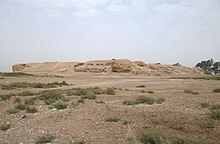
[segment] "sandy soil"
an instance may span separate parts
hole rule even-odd
[[[50,109],[41,101],[37,101],[35,105],[39,112],[34,114],[27,113],[24,111],[14,114],[7,113],[6,110],[14,106],[14,97],[4,101],[0,101],[0,124],[9,122],[12,127],[6,131],[0,131],[0,144],[30,144],[34,143],[38,137],[47,134],[55,135],[56,139],[52,143],[61,144],[67,144],[71,141],[82,139],[89,144],[129,144],[128,138],[133,138],[135,143],[139,143],[136,137],[139,131],[143,130],[150,131],[154,129],[160,129],[168,136],[187,136],[198,139],[203,139],[212,144],[220,144],[220,121],[211,119],[208,114],[211,111],[207,108],[203,108],[199,105],[203,102],[207,102],[211,104],[220,104],[220,94],[211,92],[214,89],[220,87],[220,81],[214,80],[170,79],[164,76],[154,76],[119,74],[114,74],[110,75],[106,74],[76,73],[73,75],[67,75],[63,78],[51,77],[7,77],[4,79],[0,79],[0,83],[29,82],[40,82],[44,83],[56,81],[57,82],[65,81],[74,85],[60,87],[64,89],[75,87],[113,87],[118,88],[115,95],[98,95],[96,100],[106,102],[103,104],[96,103],[95,100],[85,100],[85,103],[80,105],[75,108],[71,107],[71,102],[79,100],[79,96],[70,96],[69,107],[63,110]],[[164,98],[166,101],[161,104],[147,105],[143,104],[131,106],[122,105],[122,101],[134,99],[142,95],[144,95],[155,98]],[[15,93],[28,90],[34,92],[45,90],[46,89],[35,89],[30,89],[0,90],[0,94]],[[117,122],[106,122],[105,118],[115,116],[121,119]],[[171,127],[176,123],[183,125],[184,131],[175,130]],[[188,93],[184,93],[184,89],[190,89],[200,93],[198,95],[193,95]],[[215,128],[201,128],[206,123],[212,123]],[[139,90],[152,90],[155,94],[141,93]],[[138,85],[145,85],[145,88],[137,88]],[[123,124],[124,121],[131,121],[126,125]],[[22,115],[26,115],[26,118],[22,118]],[[25,97],[20,98],[25,100]]]

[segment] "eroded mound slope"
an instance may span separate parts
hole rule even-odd
[[[205,73],[199,68],[192,68],[181,66],[162,65],[160,64],[145,64],[145,63],[141,61],[119,60],[97,60],[93,61],[89,61],[84,63],[76,62],[51,62],[39,63],[19,64],[13,65],[12,68],[14,72],[19,72],[17,71],[26,72],[53,72],[57,73],[74,72],[83,72],[104,73],[109,73],[113,72],[118,73],[130,73],[137,74],[158,75],[185,75],[183,74],[192,75],[202,75]]]

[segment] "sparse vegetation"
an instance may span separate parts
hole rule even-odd
[[[10,114],[14,114],[18,112],[19,111],[14,108],[10,108],[12,109],[8,109],[6,112]]]
[[[138,137],[139,141],[144,144],[160,144],[166,140],[166,138],[162,132],[163,131],[158,130],[154,130],[150,132],[141,132]]]
[[[85,144],[85,141],[83,140],[79,140],[77,141],[71,142],[68,144]]]
[[[144,90],[140,90],[141,93],[146,93],[148,91]]]
[[[101,100],[99,101],[94,101],[99,104],[104,104],[105,102]]]
[[[45,99],[44,102],[46,105],[50,105],[56,102],[56,100],[50,99]]]
[[[8,131],[6,130],[10,129],[11,125],[9,124],[5,124],[5,123],[1,125],[0,128],[1,131]]]
[[[121,119],[115,116],[112,117],[109,117],[104,120],[107,122],[117,122]]]
[[[84,99],[80,99],[76,102],[84,104],[85,100]]]
[[[35,103],[36,98],[34,96],[33,98],[25,99],[24,102],[26,105],[34,105]]]
[[[25,110],[26,108],[26,106],[25,105],[21,103],[17,103],[14,108],[17,110]]]
[[[160,98],[156,100],[157,105],[158,104],[162,104],[165,100],[164,98]]]
[[[215,110],[217,111],[211,111],[211,113],[209,114],[211,118],[215,119],[216,120],[220,120],[220,110]]]
[[[35,144],[44,144],[52,142],[55,138],[54,136],[50,135],[45,135],[38,137],[38,139],[37,139]]]
[[[107,88],[105,91],[106,94],[111,95],[115,95],[115,90],[112,88]]]
[[[193,90],[186,89],[185,88],[184,93],[189,93],[195,95],[199,95],[199,93],[198,92],[194,92]]]
[[[81,96],[82,99],[94,99],[92,100],[96,99],[96,97],[93,91],[86,91],[85,95]]]
[[[175,123],[170,127],[175,130],[184,131],[184,129],[185,129],[183,125],[179,123]]]
[[[220,93],[220,88],[217,88],[212,91],[215,93]]]
[[[220,80],[220,76],[207,76],[203,77],[172,77],[168,79],[187,79],[200,80],[198,79],[207,80]]]
[[[207,143],[203,140],[197,140],[187,137],[176,137],[178,138],[174,138],[172,141],[173,144],[205,144]]]
[[[66,109],[67,108],[67,104],[63,103],[56,103],[55,105],[54,103],[54,108],[56,108],[58,110],[62,109]]]
[[[1,77],[2,76],[9,77],[16,77],[29,76],[36,76],[36,75],[24,73],[22,72],[0,72]]]
[[[220,109],[220,104],[215,104],[210,107],[212,111],[213,110],[216,110]]]
[[[202,104],[201,102],[201,107],[204,108],[208,108],[210,106],[209,103],[205,102],[203,102]]]
[[[16,83],[4,84],[0,84],[0,87],[1,89],[10,90],[18,88],[56,88],[58,86],[67,85],[66,82],[62,82],[58,83],[60,82],[46,83],[48,84],[42,83],[32,83],[22,82],[18,82]]]
[[[205,122],[201,124],[202,129],[203,128],[207,128],[212,129],[210,128],[215,128],[214,123],[212,122]]]
[[[5,100],[6,100],[10,99],[11,95],[10,94],[6,94],[4,95],[0,95],[0,101]]]
[[[64,98],[64,96],[60,94],[55,91],[46,91],[42,93],[41,94],[38,98],[40,100],[50,100],[48,99],[56,100],[60,100]]]
[[[34,107],[27,107],[26,111],[28,112],[26,113],[35,113],[39,111]]]
[[[145,96],[140,96],[134,100],[129,100],[123,101],[123,105],[129,105],[144,104],[152,105],[156,102],[158,104],[160,104],[164,102],[166,100],[164,98],[160,98],[156,100],[153,98]]]
[[[29,91],[24,91],[20,93],[19,92],[18,96],[29,96],[38,95],[34,93]]]

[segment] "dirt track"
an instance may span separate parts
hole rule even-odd
[[[163,77],[139,75],[139,76],[123,74],[108,75],[106,74],[78,73],[72,76],[65,76],[65,78],[35,77],[20,77],[0,79],[0,83],[28,82],[40,82],[44,83],[58,81],[65,81],[72,85],[63,87],[60,89],[66,89],[74,87],[113,87],[117,88],[115,95],[97,95],[96,101],[104,101],[104,104],[96,103],[95,100],[85,100],[85,103],[80,105],[75,108],[71,107],[70,103],[79,99],[79,96],[69,96],[70,99],[68,108],[63,110],[48,109],[48,106],[41,101],[37,101],[35,104],[39,112],[34,114],[29,114],[24,111],[14,114],[9,114],[5,111],[14,106],[14,98],[4,101],[0,101],[0,123],[11,122],[11,128],[6,131],[0,131],[0,144],[15,144],[19,143],[28,144],[35,143],[37,137],[47,133],[57,137],[52,143],[63,144],[67,144],[71,141],[82,139],[90,144],[128,144],[128,138],[133,138],[135,143],[139,143],[136,137],[138,132],[142,130],[150,131],[159,128],[169,137],[180,136],[187,136],[198,139],[203,139],[212,144],[220,144],[220,121],[211,119],[208,115],[210,110],[199,105],[203,102],[207,102],[211,104],[220,104],[220,94],[211,91],[220,86],[220,81],[215,80],[167,79],[170,77]],[[122,101],[134,99],[141,95],[145,95],[154,98],[163,98],[166,100],[161,104],[147,105],[143,104],[131,106],[122,105]],[[29,90],[35,92],[45,90],[43,89],[35,89],[30,89],[0,90],[0,94],[13,93]],[[117,122],[106,122],[105,118],[115,116],[121,119]],[[173,129],[172,126],[176,123],[183,125],[184,129],[183,131]],[[188,93],[184,93],[184,89],[190,89],[200,93],[198,95],[193,95]],[[203,123],[213,123],[214,128],[202,128]],[[140,90],[149,90],[154,91],[154,94],[145,93],[141,93]],[[123,125],[123,121],[130,121],[129,125]],[[138,85],[145,85],[145,88],[137,88]],[[22,120],[22,115],[28,116]],[[25,99],[25,96],[20,99]]]

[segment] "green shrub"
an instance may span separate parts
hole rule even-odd
[[[120,118],[113,116],[115,117],[109,117],[104,120],[107,122],[117,122],[121,119]]]
[[[3,131],[8,131],[6,130],[10,129],[11,125],[9,124],[3,124],[0,126],[0,130]]]
[[[172,142],[174,144],[205,144],[207,143],[203,140],[197,140],[187,137],[176,137],[178,138],[174,138]]]
[[[57,103],[53,105],[55,106],[54,107],[58,110],[62,109],[66,109],[67,108],[67,104],[63,103]]]
[[[212,110],[216,110],[220,109],[220,104],[214,104],[216,105],[212,105],[211,108]]]
[[[82,99],[94,99],[92,100],[96,99],[96,97],[93,91],[86,91],[85,95],[81,96]]]
[[[115,90],[112,88],[107,88],[105,92],[106,94],[111,95],[115,95]]]
[[[205,108],[209,107],[209,103],[206,102],[202,102],[204,103],[201,103],[201,107],[204,108]]]
[[[164,98],[160,98],[156,100],[157,105],[158,104],[162,104],[165,100]]]
[[[148,91],[144,90],[140,90],[141,93],[146,93]]]
[[[144,96],[140,96],[135,100],[135,104],[143,104],[141,103],[146,104],[153,105],[155,101],[155,99],[148,97]]]
[[[208,115],[212,116],[210,117],[216,120],[220,120],[220,110],[216,110],[218,111],[210,111],[212,112]]]
[[[55,100],[59,100],[64,98],[64,96],[53,91],[46,91],[42,93],[42,94],[37,98],[41,100],[46,100],[50,99]]]
[[[135,103],[135,101],[130,100],[126,100],[125,102],[124,100],[122,104],[125,105],[134,105]]]
[[[43,144],[50,143],[56,138],[54,136],[50,135],[45,135],[38,137],[38,139],[37,139],[35,144]]]
[[[35,97],[33,98],[25,99],[24,102],[26,105],[34,105],[35,103],[36,98]]]
[[[14,108],[17,110],[25,110],[26,108],[26,106],[25,105],[21,103],[17,103]]]
[[[34,107],[27,107],[26,109],[27,113],[35,113],[39,111]]]
[[[220,88],[217,88],[212,91],[215,93],[220,93]]]
[[[166,138],[162,132],[158,130],[153,130],[155,131],[148,132],[144,132],[140,133],[140,135],[138,137],[139,141],[144,144],[162,144],[163,142]]]
[[[24,91],[20,93],[19,92],[18,96],[31,96],[36,95],[36,94],[29,91]]]

